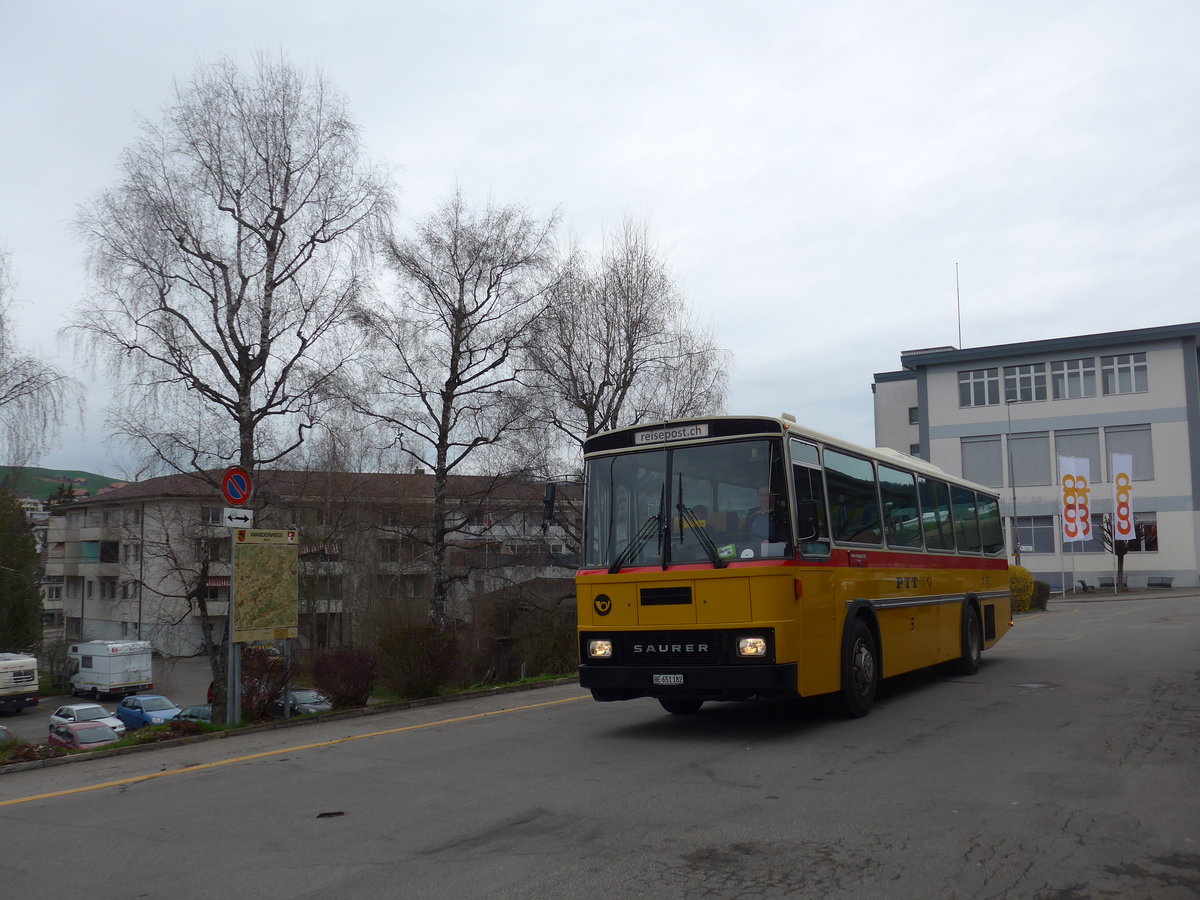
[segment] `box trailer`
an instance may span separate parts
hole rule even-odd
[[[36,657],[22,653],[0,652],[0,710],[19,712],[28,707],[36,707],[39,702],[39,682]]]
[[[153,688],[152,661],[152,644],[148,641],[110,641],[96,640],[69,645],[69,653],[72,695],[89,694],[96,696],[107,694],[130,695]]]

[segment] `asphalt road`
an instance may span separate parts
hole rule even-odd
[[[837,721],[812,704],[711,704],[695,717],[669,717],[650,701],[596,705],[573,684],[0,775],[0,831],[6,842],[0,873],[6,897],[62,895],[169,897],[577,897],[1196,898],[1200,893],[1200,596],[1175,596],[1055,603],[1047,614],[1023,616],[972,679],[926,674],[890,682],[870,717]]]

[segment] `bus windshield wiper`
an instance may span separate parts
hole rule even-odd
[[[616,574],[626,565],[633,560],[653,535],[660,532],[660,540],[663,517],[664,497],[660,494],[660,502],[659,511],[654,515],[648,517],[638,531],[610,566],[608,570],[609,574]],[[663,491],[665,495],[665,484]]]
[[[682,472],[680,478],[676,507],[679,515],[680,525],[680,541],[683,542],[683,528],[685,523],[691,530],[715,567],[720,568],[726,567],[727,561],[721,558],[715,545],[703,524],[696,517],[693,510],[682,503]]]

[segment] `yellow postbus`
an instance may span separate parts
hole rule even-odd
[[[848,716],[863,716],[871,709],[881,679],[947,661],[964,675],[978,671],[982,650],[993,646],[1011,626],[1008,569],[997,493],[895,451],[860,447],[800,426],[787,416],[695,418],[596,434],[585,442],[586,489],[581,568],[576,579],[581,683],[599,702],[654,697],[671,713],[695,713],[705,701],[775,696],[837,695]]]

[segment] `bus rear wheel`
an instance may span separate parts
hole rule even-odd
[[[866,715],[873,705],[877,691],[880,677],[876,641],[870,628],[862,617],[857,617],[851,625],[847,638],[842,663],[841,705],[845,715],[850,718],[858,718]]]
[[[703,705],[703,701],[698,699],[684,698],[678,698],[672,699],[660,698],[659,703],[667,712],[676,715],[689,715],[698,712]]]
[[[977,674],[981,664],[982,640],[980,631],[978,614],[974,606],[965,603],[962,618],[962,629],[961,640],[962,654],[959,659],[955,661],[954,668],[957,674],[967,676]]]

